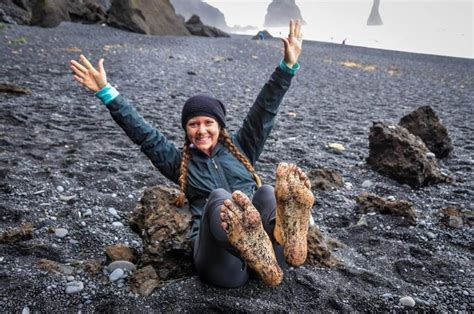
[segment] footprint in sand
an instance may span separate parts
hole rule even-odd
[[[273,249],[271,241],[264,230],[259,213],[245,194],[239,191],[235,191],[232,195],[232,200],[226,200],[221,208],[221,216],[222,226],[227,233],[229,241],[238,251],[243,259],[248,263],[248,266],[257,272],[265,284],[272,286],[278,285],[283,280],[283,273],[277,262]]]
[[[281,163],[277,166],[276,175],[276,179],[275,194],[277,202],[277,209],[274,233],[275,238],[284,248],[284,255],[287,262],[292,265],[297,266],[305,262],[307,255],[307,236],[311,212],[311,209],[314,203],[314,198],[309,180],[300,168],[293,164]]]

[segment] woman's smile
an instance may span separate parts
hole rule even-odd
[[[196,116],[188,120],[186,124],[186,131],[189,141],[198,149],[210,156],[217,143],[219,136],[220,130],[218,122],[213,118],[206,116]]]

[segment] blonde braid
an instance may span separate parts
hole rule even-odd
[[[246,168],[252,175],[257,185],[259,188],[262,184],[260,177],[259,177],[254,168],[249,161],[240,151],[233,143],[227,130],[223,128],[220,133],[219,137],[220,139],[224,144],[231,152]]]
[[[182,158],[180,163],[179,176],[178,182],[180,187],[179,194],[175,200],[174,205],[178,207],[182,207],[183,206],[186,199],[185,192],[185,190],[187,183],[188,165],[190,157],[189,146],[189,141],[186,136],[185,142],[182,149]]]

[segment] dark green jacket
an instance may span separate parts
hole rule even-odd
[[[193,226],[190,237],[194,238],[198,232],[203,209],[208,196],[214,189],[223,188],[231,193],[236,190],[240,190],[251,198],[256,189],[256,184],[252,176],[245,167],[224,145],[219,142],[210,157],[197,149],[191,149],[191,156],[188,167],[188,179],[185,193],[188,200],[193,217]],[[231,135],[233,142],[246,156],[254,166],[263,149],[264,144],[274,124],[274,120],[281,102],[290,85],[293,76],[277,67],[268,82],[264,86],[243,122],[242,126],[236,133]],[[163,175],[178,184],[179,168],[181,157],[181,151],[158,130],[147,123],[123,97],[119,95],[107,106],[113,118],[124,130],[128,136],[135,144],[140,145],[142,150]]]

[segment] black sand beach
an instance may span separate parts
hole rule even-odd
[[[472,224],[450,229],[440,222],[439,210],[450,206],[473,213],[474,205],[474,114],[473,60],[395,52],[305,41],[300,59],[301,67],[281,107],[277,122],[256,169],[266,183],[272,184],[277,163],[283,161],[297,163],[305,172],[319,166],[339,170],[347,186],[326,192],[317,191],[313,215],[323,233],[344,242],[349,247],[334,252],[347,266],[334,269],[308,267],[288,268],[282,285],[272,289],[254,279],[241,289],[220,289],[201,282],[196,276],[164,283],[147,298],[131,293],[126,284],[89,276],[80,271],[73,274],[74,280],[83,282],[85,288],[78,294],[65,294],[67,275],[47,272],[37,267],[38,260],[45,258],[79,269],[84,260],[105,259],[105,246],[123,242],[141,250],[141,240],[127,225],[127,215],[135,206],[145,188],[160,184],[172,185],[150,163],[114,122],[99,100],[72,80],[68,62],[83,53],[95,62],[103,56],[109,81],[136,106],[145,118],[181,147],[183,139],[180,118],[181,107],[188,97],[198,92],[209,91],[228,105],[230,131],[236,129],[261,88],[281,59],[281,41],[275,40],[257,42],[243,36],[219,39],[192,37],[164,37],[146,36],[94,25],[64,23],[53,30],[14,25],[0,30],[0,83],[14,84],[31,89],[31,95],[0,94],[0,233],[29,221],[35,228],[33,239],[13,244],[0,244],[0,308],[2,312],[20,312],[26,307],[35,312],[81,312],[180,311],[238,312],[269,311],[301,312],[414,310],[439,312],[474,311],[473,234]],[[415,190],[378,174],[367,166],[369,128],[374,120],[396,124],[401,117],[423,105],[430,105],[443,121],[453,141],[454,151],[451,158],[439,162],[441,170],[457,179],[453,184],[440,184]],[[362,215],[356,211],[355,197],[365,191],[412,202],[419,215],[418,223],[412,226],[400,217],[377,214],[364,216],[368,225],[357,225]],[[398,300],[409,295],[417,302],[414,308],[405,308]],[[341,143],[346,149],[338,154],[325,147],[330,143]],[[63,227],[70,233],[62,239],[49,231]],[[119,218],[110,215],[109,207],[117,210]],[[112,222],[121,222],[124,227],[113,227]]]

